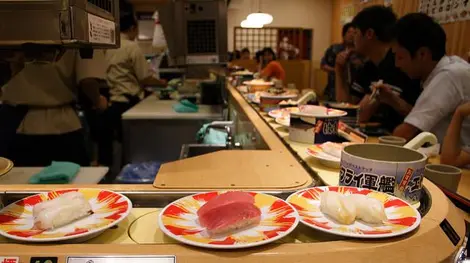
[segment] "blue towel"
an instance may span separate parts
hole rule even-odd
[[[34,184],[66,184],[71,182],[75,178],[78,173],[80,169],[80,165],[70,162],[59,162],[53,161],[51,165],[45,168],[38,173],[34,175],[29,179],[29,183]]]
[[[183,99],[185,100],[182,100],[176,104],[173,105],[173,108],[175,112],[182,113],[194,113],[198,112],[199,106],[189,101],[190,100]]]
[[[218,129],[209,128],[209,131],[207,131],[208,127],[211,124],[205,124],[198,132],[196,136],[196,138],[198,142],[202,142],[203,144],[216,145],[226,145],[227,135],[228,134],[223,131],[217,130]]]

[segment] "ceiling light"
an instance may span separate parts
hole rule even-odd
[[[240,25],[243,28],[262,28],[263,26],[263,24],[257,23],[253,21],[245,20],[243,20]]]
[[[247,20],[254,23],[266,25],[272,23],[273,19],[273,16],[267,13],[264,13],[258,12],[256,13],[252,13],[247,16]]]

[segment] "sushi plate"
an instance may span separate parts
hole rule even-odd
[[[261,211],[261,222],[257,225],[253,227],[233,233],[211,237],[207,233],[206,229],[198,224],[197,210],[211,199],[225,192],[208,192],[185,197],[175,201],[164,208],[158,218],[158,222],[160,230],[170,237],[182,243],[194,246],[215,249],[238,249],[258,246],[270,243],[280,239],[290,234],[297,227],[299,220],[299,216],[296,210],[292,206],[282,199],[269,195],[253,192],[247,192],[254,196],[255,204]]]
[[[249,102],[255,104],[259,104],[260,102],[260,97],[256,95],[258,94],[252,93],[248,93],[250,94],[246,94],[246,97]]]
[[[290,108],[277,109],[273,110],[268,113],[269,116],[275,119],[280,117],[287,116],[285,117],[290,117],[290,113],[293,112],[299,112],[299,108],[297,107],[288,107]]]
[[[384,193],[362,188],[334,186],[326,186],[322,187],[317,187],[301,190],[288,197],[287,201],[297,209],[300,215],[300,219],[302,223],[312,228],[328,233],[341,236],[357,238],[386,238],[403,235],[414,230],[420,225],[421,217],[418,211],[408,203],[396,197]],[[337,222],[329,217],[324,215],[320,210],[320,194],[326,191],[333,191],[345,194],[360,194],[375,198],[383,203],[388,220],[380,225],[367,224],[359,220],[350,225],[344,225]]]
[[[10,171],[13,167],[14,165],[12,161],[8,159],[1,157],[0,158],[0,176],[4,175]]]
[[[282,116],[275,119],[275,121],[276,123],[285,127],[289,127],[290,125],[290,116]]]
[[[340,158],[337,157],[333,155],[327,153],[323,151],[322,146],[321,144],[317,144],[307,148],[307,154],[312,157],[318,160],[319,162],[327,167],[332,168],[338,169],[340,166]]]
[[[71,189],[57,190],[52,192],[39,194],[27,197],[7,206],[0,211],[0,235],[10,239],[25,242],[57,242],[75,239],[82,239],[99,234],[109,228],[114,226],[126,218],[129,214],[132,208],[132,203],[128,198],[121,194],[107,190],[97,189],[87,189]],[[90,204],[94,213],[91,215],[62,227],[52,230],[43,231],[34,229],[33,206],[39,203],[56,198],[65,193],[73,191],[77,191],[83,194]]]

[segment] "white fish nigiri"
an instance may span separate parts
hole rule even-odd
[[[353,194],[348,197],[352,199],[355,204],[356,208],[356,214],[357,218],[367,223],[378,224],[382,223],[388,220],[384,208],[383,203],[378,200],[374,198],[363,195]]]
[[[337,158],[341,158],[341,153],[344,146],[340,144],[330,142],[326,142],[321,145],[321,150],[322,148],[323,152],[328,154]]]
[[[324,192],[320,194],[320,208],[321,212],[331,217],[337,221],[342,224],[351,224],[355,221],[356,215],[356,208],[354,203],[352,199],[350,199],[345,196],[341,194],[336,192],[328,191],[329,192]]]
[[[81,193],[77,192],[68,192],[54,199],[37,204],[33,207],[34,225],[36,229],[47,230],[62,227],[72,222],[92,214],[93,212],[89,203]]]

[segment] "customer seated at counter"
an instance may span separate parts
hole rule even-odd
[[[251,58],[251,54],[249,49],[247,48],[243,48],[240,53],[240,59],[243,60],[250,60]]]
[[[276,56],[275,53],[272,48],[264,48],[262,52],[262,68],[260,74],[261,77],[267,80],[274,78],[285,81],[285,72],[281,64],[276,60]]]
[[[440,160],[442,164],[453,165],[453,166],[462,167],[470,165],[470,145],[461,146],[460,139],[463,128],[463,124],[464,120],[469,119],[470,115],[470,102],[461,105],[456,109],[451,122],[447,130],[442,146]]]
[[[354,103],[352,97],[358,97],[363,99],[360,101],[361,109],[359,118],[361,122],[377,121],[381,122],[384,128],[392,132],[395,127],[402,123],[405,117],[411,110],[421,91],[419,81],[413,81],[403,72],[395,66],[395,57],[392,51],[393,29],[396,22],[397,18],[392,9],[382,6],[371,6],[363,10],[356,15],[352,22],[356,26],[355,45],[356,51],[368,59],[361,70],[358,71],[354,82],[350,87],[346,86],[345,74],[340,74],[344,69],[345,63],[351,52],[346,51],[338,55],[335,68],[336,72],[336,99],[341,102],[345,102]],[[374,88],[380,89],[379,95],[375,98],[371,98],[371,94]],[[373,86],[379,80],[383,81],[383,84]]]
[[[459,105],[470,101],[470,64],[456,56],[446,56],[446,34],[442,27],[426,14],[414,13],[405,16],[398,21],[396,28],[396,65],[412,78],[423,82],[422,87],[423,91],[412,110],[401,125],[395,129],[394,134],[409,140],[422,131],[434,132],[441,144],[454,114]],[[464,131],[459,136],[461,146],[470,145],[470,119],[466,118],[461,125]]]
[[[136,42],[134,41],[138,34],[137,22],[133,14],[129,13],[120,18],[121,39],[121,44],[120,48],[106,51],[106,60],[108,64],[107,75],[106,79],[110,90],[110,106],[103,115],[102,125],[98,142],[98,164],[111,166],[113,153],[113,142],[115,131],[120,139],[121,137],[121,115],[144,98],[144,86],[153,86],[166,85],[165,81],[157,79],[151,71],[143,53]]]
[[[321,69],[328,74],[328,82],[325,88],[324,93],[327,100],[332,101],[336,101],[335,90],[335,66],[337,55],[341,53],[346,54],[350,52],[350,50],[354,50],[354,38],[356,30],[352,23],[348,23],[343,26],[342,33],[343,43],[336,43],[332,45],[326,50],[324,55],[321,61]],[[345,64],[345,72],[342,72],[342,74],[347,74],[351,75],[351,72],[346,72],[351,68],[347,66],[347,64],[351,65],[354,60],[358,60],[354,57],[355,52],[349,56],[348,55],[348,60]],[[349,78],[345,75],[345,79]]]

